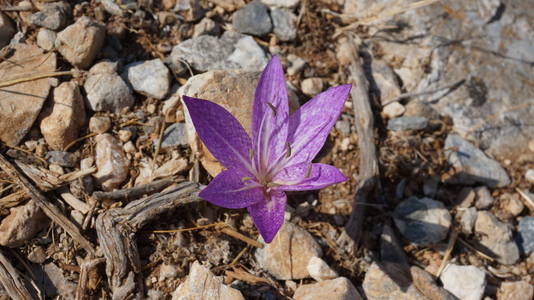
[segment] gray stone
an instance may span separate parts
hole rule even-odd
[[[121,16],[123,16],[124,13],[120,6],[112,0],[101,0],[100,2],[103,7],[105,10],[107,12],[112,15]]]
[[[271,7],[278,7],[293,8],[300,4],[300,0],[261,0],[262,3]]]
[[[475,191],[477,198],[475,203],[475,207],[478,209],[487,209],[491,207],[495,201],[488,188],[484,186],[483,186],[476,188]]]
[[[298,300],[320,300],[324,299],[335,300],[359,300],[363,299],[349,279],[343,277],[330,280],[322,281],[318,283],[310,284],[306,284],[299,286],[295,292],[293,299]]]
[[[480,243],[492,252],[497,258],[498,262],[508,265],[516,263],[519,259],[519,249],[516,243],[512,239],[512,231],[508,225],[499,221],[494,215],[486,211],[479,211],[475,225],[475,233],[480,234]]]
[[[275,8],[271,10],[271,15],[273,26],[273,30],[276,36],[282,41],[291,41],[295,39],[297,34],[297,28],[296,26],[297,16],[287,9],[281,9]]]
[[[469,184],[482,183],[490,187],[502,187],[510,184],[510,179],[505,171],[498,162],[490,158],[472,144],[456,134],[449,134],[445,142],[445,153],[449,163],[453,165],[457,173],[449,180],[454,183],[471,185]]]
[[[58,165],[64,167],[74,168],[76,166],[77,162],[77,161],[76,157],[72,154],[68,152],[62,151],[48,151],[45,157],[48,161],[49,163]]]
[[[372,76],[374,81],[375,87],[379,93],[381,102],[384,103],[398,97],[402,92],[398,81],[397,76],[393,70],[385,61],[379,60],[374,59],[371,64]]]
[[[428,119],[424,117],[415,117],[406,116],[389,120],[387,128],[393,131],[416,130],[420,130],[426,128],[428,124]]]
[[[199,20],[205,14],[200,4],[200,0],[176,0],[175,6],[173,10],[176,12],[180,13],[183,18],[188,22],[195,21]]]
[[[514,282],[502,282],[497,295],[497,299],[502,300],[532,300],[534,296],[534,286],[527,281],[516,281]]]
[[[332,269],[330,267],[325,261],[318,257],[313,257],[308,261],[307,269],[310,275],[313,279],[317,281],[321,281],[333,279],[338,277],[338,274]]]
[[[479,300],[483,297],[486,284],[485,272],[477,267],[471,266],[464,266],[452,264],[448,264],[441,274],[440,278],[443,284],[444,288],[460,299],[471,300]]]
[[[406,286],[400,286],[383,271],[377,263],[373,262],[367,271],[362,285],[366,298],[370,300],[384,300],[393,299],[416,300],[427,300],[415,287],[413,284]]]
[[[87,100],[90,108],[94,111],[103,111],[118,112],[122,109],[134,105],[134,99],[129,87],[122,78],[116,72],[116,63],[109,62],[105,62],[96,63],[90,70],[84,85],[84,88],[87,94]]]
[[[48,280],[49,280],[52,286],[48,286],[54,291],[53,295],[59,294],[65,299],[71,299],[75,298],[76,288],[76,283],[69,280],[63,275],[63,271],[57,266],[53,263],[49,263],[44,266],[44,271]],[[51,293],[47,295],[52,295]]]
[[[161,100],[168,94],[170,87],[170,72],[160,59],[148,60],[150,61],[137,62],[127,65],[122,76],[128,82],[129,82],[135,91],[147,96]]]
[[[478,213],[476,209],[477,208],[471,207],[466,209],[461,210],[459,214],[460,218],[459,224],[461,229],[463,233],[469,235],[473,233],[473,228],[475,224],[477,217]]]
[[[518,228],[518,235],[517,239],[519,246],[523,253],[530,255],[534,250],[534,217],[530,216],[525,216],[520,220]]]
[[[32,24],[50,29],[55,31],[60,30],[67,26],[71,16],[71,7],[67,2],[63,1],[48,3],[44,3],[42,8],[40,12],[35,13],[29,16],[28,20]]]
[[[84,69],[89,67],[100,51],[104,43],[106,33],[104,26],[96,22],[91,18],[84,16],[78,19],[77,19],[75,23],[69,26],[62,31],[58,33],[56,41],[56,47],[66,60],[76,67]]]
[[[267,7],[259,1],[255,0],[237,11],[233,14],[232,19],[232,24],[235,30],[242,33],[255,35],[262,36],[272,31],[272,26],[271,19],[269,16]]]
[[[48,51],[53,49],[55,44],[55,42],[57,35],[54,31],[45,28],[41,28],[38,33],[37,36],[37,45],[43,49]]]
[[[0,12],[0,48],[1,48],[8,44],[15,33],[17,32],[15,27],[14,26],[12,21],[4,13]]]
[[[185,123],[175,123],[165,129],[162,139],[161,146],[163,148],[167,148],[179,146],[188,146],[188,138],[185,129]]]
[[[175,46],[172,51],[169,59],[174,69],[183,69],[181,61],[185,61],[193,68],[199,71],[243,69],[250,71],[261,71],[267,62],[267,59],[264,52],[250,36],[246,36],[235,32],[226,31],[221,38],[206,35],[202,35],[185,41]],[[246,53],[253,54],[253,57],[246,57]],[[243,49],[243,47],[249,48],[251,49]]]
[[[439,242],[446,238],[451,222],[451,216],[448,211],[441,202],[436,201],[429,198],[419,198],[412,197],[402,202],[395,208],[394,215],[394,219],[395,223],[402,235],[415,244],[424,245],[431,245]]]
[[[301,72],[302,70],[305,66],[307,62],[304,59],[293,54],[289,54],[287,57],[288,61],[289,61],[290,65],[287,69],[287,74],[291,76],[295,75]]]

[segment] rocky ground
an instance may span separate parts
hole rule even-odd
[[[534,3],[527,0],[414,1],[410,0],[95,0],[89,1],[3,0],[0,4],[0,299],[408,299],[532,299],[534,295],[534,71]],[[351,180],[320,191],[290,195],[284,226],[272,244],[263,245],[246,211],[221,209],[198,199],[195,195],[222,168],[198,140],[180,100],[182,94],[211,100],[229,109],[247,129],[257,76],[271,56],[277,54],[285,66],[292,110],[328,87],[352,82],[353,94],[317,160],[338,166]],[[378,165],[371,188],[361,183],[368,157]],[[362,103],[371,106],[371,127],[360,126]],[[362,151],[364,143],[377,151],[374,156]],[[364,193],[368,201],[352,203],[360,198]],[[360,66],[364,76],[354,76]],[[372,134],[365,141],[364,129]]]

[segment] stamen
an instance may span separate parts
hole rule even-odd
[[[244,177],[240,180],[243,182],[248,181],[254,179],[251,177]]]
[[[286,156],[288,159],[291,155],[291,146],[289,142],[287,142],[286,145],[287,147]]]

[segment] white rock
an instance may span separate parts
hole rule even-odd
[[[325,299],[334,300],[359,300],[364,299],[359,294],[357,290],[350,281],[350,280],[344,277],[341,277],[336,279],[323,281],[318,283],[301,285],[296,291],[294,295],[294,300],[321,300]]]
[[[90,107],[93,111],[105,111],[118,112],[123,108],[132,106],[134,103],[134,99],[130,89],[123,79],[116,72],[117,65],[118,64],[106,61],[95,64],[90,70],[84,85],[86,91],[88,103]]]
[[[301,89],[303,93],[309,96],[314,96],[322,92],[323,88],[323,80],[320,78],[315,77],[313,78],[308,78],[304,79],[301,83]]]
[[[120,186],[121,183],[128,177],[129,171],[129,162],[118,140],[109,134],[101,134],[96,137],[96,148],[95,146],[97,172],[93,176],[95,177],[96,181],[105,191],[109,191]]]
[[[485,272],[477,267],[471,266],[464,266],[452,264],[448,264],[441,274],[440,278],[443,284],[444,288],[460,299],[465,300],[478,300],[482,299],[486,285]]]
[[[43,49],[48,51],[53,49],[55,44],[55,42],[57,35],[54,31],[45,28],[41,28],[38,33],[37,36],[37,45]]]
[[[176,265],[170,264],[163,264],[160,266],[159,273],[159,277],[160,281],[162,280],[175,278],[177,275],[177,269]]]
[[[502,283],[499,289],[497,299],[502,300],[532,300],[534,296],[534,286],[526,281],[518,281],[514,282],[502,282]]]
[[[307,267],[307,269],[311,277],[317,281],[322,281],[337,278],[338,274],[333,270],[330,267],[325,261],[318,257],[312,257],[309,261]]]
[[[383,112],[386,117],[390,119],[393,119],[401,116],[405,113],[406,109],[403,105],[397,102],[394,102],[387,105],[383,108]]]
[[[525,174],[525,179],[531,183],[534,183],[534,169],[528,169]]]
[[[123,78],[130,83],[135,91],[152,98],[163,99],[169,91],[170,85],[170,72],[160,59],[151,60],[142,62],[136,62],[126,66],[123,74]]]
[[[192,265],[186,280],[176,289],[172,295],[172,300],[200,300],[204,299],[217,300],[243,300],[245,299],[240,291],[225,285],[223,283],[222,279],[213,275],[208,268],[204,267],[196,260]]]
[[[254,40],[251,36],[245,36],[237,41],[237,42],[234,46],[235,48],[233,53],[228,57],[228,61],[232,62],[239,65],[244,69],[250,70],[254,70],[259,68],[263,69],[268,61],[263,50]]]

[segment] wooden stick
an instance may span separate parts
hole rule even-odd
[[[92,196],[95,200],[100,201],[107,199],[108,200],[113,200],[117,201],[130,200],[138,198],[145,195],[160,191],[174,183],[174,180],[171,178],[166,178],[150,183],[137,186],[130,188],[112,191],[113,192],[104,192],[98,191],[93,193]]]
[[[27,178],[23,175],[0,153],[0,168],[9,176],[33,199],[46,215],[61,227],[79,244],[91,255],[95,255],[95,251],[93,246],[81,233],[77,226],[62,214],[61,210],[52,203],[48,201],[46,197],[36,188],[30,182]]]
[[[375,145],[374,130],[374,119],[371,107],[371,101],[369,97],[368,81],[365,76],[358,54],[359,45],[356,45],[352,38],[348,40],[354,48],[352,52],[354,55],[351,64],[347,67],[352,85],[351,95],[355,119],[355,126],[357,130],[358,144],[360,152],[360,159],[358,184],[354,198],[352,212],[341,237],[341,243],[348,236],[354,242],[353,246],[357,246],[361,237],[362,228],[366,205],[378,182],[379,169]]]
[[[4,288],[9,296],[13,299],[18,300],[28,300],[32,299],[31,295],[25,286],[19,274],[0,250],[0,283]]]
[[[81,300],[90,299],[87,294],[87,286],[89,279],[89,272],[105,261],[105,259],[103,258],[91,259],[93,260],[84,261],[81,265],[80,275],[76,291],[75,300]]]
[[[442,272],[447,265],[450,258],[450,256],[453,250],[456,243],[458,237],[458,233],[457,231],[453,229],[448,243],[447,248],[440,266],[435,275],[438,279],[439,278]]]
[[[221,229],[221,232],[240,240],[248,244],[257,248],[263,248],[264,246],[265,245],[244,235],[238,232],[233,230],[229,227],[225,227]]]

